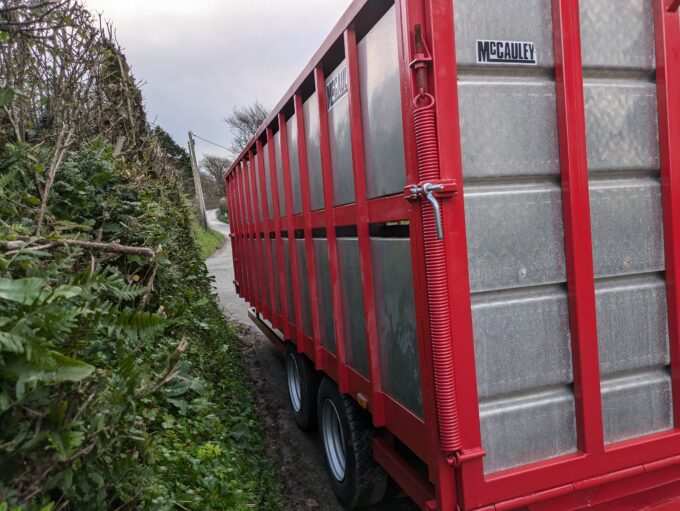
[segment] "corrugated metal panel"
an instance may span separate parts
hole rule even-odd
[[[292,269],[290,253],[290,242],[287,238],[283,240],[283,259],[285,280],[288,309],[288,321],[293,324],[295,324],[295,313],[292,280]]]
[[[358,57],[366,171],[367,197],[372,198],[401,192],[405,184],[405,172],[398,51],[396,9],[392,7],[357,45]]]
[[[266,194],[268,211],[269,215],[269,219],[273,219],[273,205],[271,184],[270,161],[268,148],[268,144],[266,142],[263,146],[264,166]]]
[[[281,132],[277,131],[274,135],[275,163],[276,161],[276,178],[277,182],[276,185],[278,196],[280,217],[284,217],[286,215],[285,196],[285,191],[283,179],[282,150],[281,152]]]
[[[557,131],[555,86],[553,82],[542,81],[518,83],[498,83],[479,81],[465,81],[460,83],[459,94],[462,151],[466,179],[534,175],[559,175],[560,169]]]
[[[648,0],[615,0],[579,0],[583,63],[586,68],[612,69],[616,70],[627,69],[653,70],[655,66],[655,47],[652,8],[653,2]]]
[[[652,83],[619,81],[615,84],[610,80],[600,82],[591,80],[586,82],[584,89],[587,127],[588,165],[590,171],[607,171],[648,170],[657,172],[659,168],[659,153],[656,86]]]
[[[596,289],[600,362],[601,372],[605,375],[648,367],[660,367],[669,363],[668,329],[665,281],[660,274],[642,274],[598,281]]]
[[[664,270],[664,260],[662,214],[660,185],[657,179],[650,178],[591,180],[590,190],[594,267],[596,277],[610,276]]]
[[[605,441],[611,443],[673,428],[671,379],[667,368],[653,368],[645,372],[627,374],[620,377],[602,380],[602,398],[604,430]]]
[[[253,169],[255,173],[255,188],[252,192],[253,196],[253,200],[256,205],[255,211],[256,217],[261,223],[262,219],[262,198],[260,195],[260,164],[258,163],[259,159],[256,154],[254,157],[254,165]]]
[[[270,244],[272,256],[273,272],[274,289],[275,299],[275,311],[280,314],[281,312],[281,308],[280,283],[278,265],[278,253],[277,246],[275,238],[270,238]]]
[[[483,398],[553,385],[570,383],[572,379],[570,342],[569,335],[569,315],[565,286],[549,286],[526,290],[517,290],[476,294],[473,300],[473,324],[479,396]]]
[[[323,209],[324,205],[323,182],[321,164],[319,132],[319,116],[318,97],[316,91],[303,105],[307,159],[310,192],[311,210]]]
[[[501,185],[468,186],[465,192],[470,278],[470,282],[473,292],[565,282],[564,238],[560,187],[553,183],[525,184]]]
[[[298,131],[296,113],[286,123],[287,128],[288,150],[291,179],[291,183],[293,203],[293,214],[298,214],[302,212],[300,173],[298,145]]]
[[[264,286],[263,291],[264,301],[267,307],[271,307],[270,290],[269,286],[270,284],[270,278],[268,267],[266,263],[266,249],[265,238],[260,238],[261,250],[262,251],[264,264],[261,270],[263,274],[263,284]]]
[[[371,238],[371,252],[373,264],[377,322],[381,361],[380,362],[383,391],[421,417],[423,410],[417,338],[411,256],[410,239]]]
[[[298,281],[301,310],[302,331],[309,336],[313,337],[313,329],[311,311],[310,287],[308,277],[307,258],[304,239],[296,239],[296,254],[298,265]]]
[[[552,68],[554,64],[551,2],[544,0],[454,0],[455,18],[456,54],[458,65],[462,67],[476,66],[476,40],[498,40],[535,42],[538,66]],[[504,74],[509,75],[513,72],[504,69]]]
[[[593,251],[596,280],[599,343],[605,440],[610,443],[671,428],[670,380],[665,367],[668,363],[668,334],[665,285],[663,278],[664,260],[662,213],[659,168],[656,86],[653,82],[654,58],[654,35],[652,3],[646,0],[620,0],[614,4],[601,0],[583,0],[580,5],[581,12],[587,129]]]
[[[335,206],[354,202],[354,183],[350,132],[348,95],[346,93],[329,108],[328,116],[333,182],[333,195]],[[326,81],[327,85],[334,82],[341,76],[346,76],[347,68],[344,59],[329,76]],[[346,83],[346,78],[342,81]]]
[[[352,367],[358,372],[368,378],[368,360],[366,340],[366,328],[364,314],[363,289],[361,279],[360,259],[357,238],[337,238],[339,273],[342,293],[343,323],[345,327],[346,360],[348,365]]]
[[[325,347],[332,353],[336,353],[336,346],[331,291],[331,283],[327,239],[323,238],[317,238],[313,240],[314,248],[315,265],[317,286],[317,294],[321,327],[321,344]]]
[[[488,454],[484,459],[484,468],[487,473],[510,468],[540,460],[574,452],[576,444],[576,425],[573,393],[566,386],[537,393],[513,396],[480,404],[482,443]]]

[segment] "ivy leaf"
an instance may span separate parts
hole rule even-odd
[[[44,282],[41,278],[30,278],[14,279],[0,278],[0,299],[3,299],[27,305],[34,303],[39,296]]]

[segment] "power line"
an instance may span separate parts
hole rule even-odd
[[[199,139],[203,141],[213,145],[224,149],[228,151],[232,151],[230,149],[221,145],[206,139],[200,136],[195,133],[192,133],[194,137]]]

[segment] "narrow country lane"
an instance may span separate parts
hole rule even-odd
[[[218,220],[216,216],[217,210],[208,210],[207,215],[210,227],[225,235],[227,242],[206,261],[207,268],[215,280],[215,287],[225,314],[241,331],[246,350],[246,365],[252,385],[262,426],[267,436],[267,445],[278,466],[287,511],[309,510],[342,511],[328,483],[324,458],[318,435],[305,433],[298,429],[288,405],[287,383],[285,377],[284,360],[281,354],[261,332],[252,323],[247,316],[248,304],[236,294],[233,283],[234,273],[228,225]]]
[[[295,424],[293,414],[289,407],[283,356],[253,324],[247,316],[248,304],[236,294],[233,282],[234,273],[228,225],[218,220],[216,214],[217,210],[208,210],[207,214],[209,226],[225,235],[227,242],[206,261],[207,268],[215,280],[215,287],[225,314],[240,330],[245,347],[246,366],[256,401],[261,424],[267,437],[267,445],[279,468],[280,481],[287,511],[304,511],[308,510],[335,511],[343,510],[333,494],[328,480],[322,446],[318,434],[302,432]],[[374,511],[409,511],[417,509],[413,502],[395,490],[396,495],[374,509]]]

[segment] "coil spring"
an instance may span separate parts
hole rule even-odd
[[[437,412],[441,449],[448,453],[460,450],[461,446],[454,369],[454,359],[449,312],[449,301],[447,285],[446,257],[443,240],[438,239],[437,235],[433,207],[423,204],[422,211],[430,322],[432,353]],[[434,99],[430,94],[421,94],[414,100],[415,136],[420,182],[440,179],[440,172]]]

